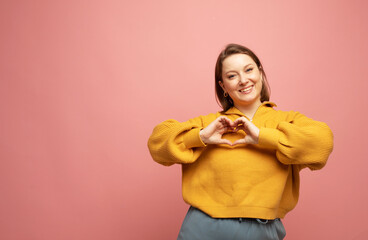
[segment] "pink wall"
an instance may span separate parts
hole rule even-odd
[[[328,122],[335,135],[335,148],[326,167],[320,172],[303,171],[302,176],[302,187],[299,206],[284,219],[287,231],[287,239],[361,239],[368,234],[366,223],[368,195],[367,101],[368,75],[367,71],[368,39],[368,27],[367,2],[362,0],[294,1],[217,1],[209,0],[171,1],[81,1],[34,1],[19,0],[0,2],[0,194],[0,239],[13,240],[28,240],[175,239],[187,208],[181,198],[181,174],[179,165],[167,168],[153,162],[145,145],[154,126],[165,119],[174,118],[183,121],[189,118],[219,110],[214,97],[213,75],[216,57],[225,44],[232,42],[244,44],[254,50],[263,61],[272,89],[271,99],[283,110],[298,110],[313,118]]]

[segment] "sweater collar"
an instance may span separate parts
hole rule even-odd
[[[272,108],[278,106],[274,103],[269,101],[266,101],[262,102],[262,103],[257,110],[257,112],[266,108]],[[225,112],[222,112],[227,115],[231,115],[235,114],[240,116],[244,116],[244,115],[240,110],[233,106],[234,107],[232,107]]]

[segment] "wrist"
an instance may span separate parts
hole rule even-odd
[[[259,137],[260,131],[257,127],[257,133],[255,137],[255,144],[258,144],[259,142]]]
[[[205,137],[203,135],[203,130],[202,128],[199,132],[199,136],[201,140],[204,144],[207,144]]]
[[[199,136],[200,129],[198,128],[193,128],[185,133],[183,137],[183,141],[184,145],[188,148],[203,147],[207,145],[201,140],[201,139]]]

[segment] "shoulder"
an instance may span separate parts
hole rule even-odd
[[[278,109],[274,109],[278,106],[275,103],[271,102],[263,102],[261,106],[261,112],[260,110],[261,115],[265,117],[269,117],[273,118],[280,119],[280,118],[285,120],[287,118],[291,118],[297,114],[299,113],[295,111],[287,111]]]
[[[309,118],[303,114],[298,111],[292,110],[285,110],[275,109],[276,105],[277,104],[271,104],[269,105],[265,104],[262,113],[262,118],[265,123],[274,123],[270,125],[276,124],[282,122],[287,122],[291,123],[295,121],[303,119],[307,120],[311,120],[313,119]]]
[[[218,111],[220,112],[211,113],[204,115],[202,115],[194,119],[200,119],[202,123],[202,126],[206,126],[210,124],[212,122],[217,118],[222,115],[223,115],[223,112],[222,112]]]

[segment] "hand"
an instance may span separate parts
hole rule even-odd
[[[206,127],[200,131],[200,136],[202,141],[206,144],[224,144],[232,145],[234,144],[230,141],[222,138],[222,135],[227,132],[233,132],[235,128],[234,124],[231,120],[224,116],[220,116]]]
[[[246,118],[244,117],[240,117],[234,121],[234,124],[236,127],[235,131],[242,130],[246,133],[246,135],[243,139],[239,139],[235,141],[232,145],[241,144],[257,144],[258,142],[259,134],[260,130],[250,121]]]

